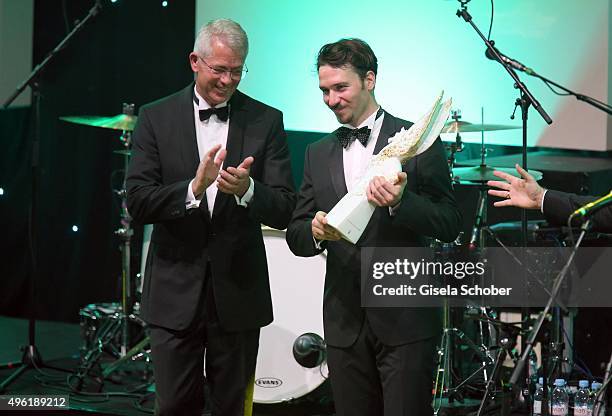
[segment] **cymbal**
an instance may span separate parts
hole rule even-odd
[[[493,171],[498,170],[509,174],[516,177],[520,177],[514,168],[496,168],[484,165],[469,167],[460,167],[453,169],[453,179],[460,183],[467,182],[485,183],[489,180],[502,180],[502,179],[494,175]],[[541,180],[543,176],[542,172],[534,170],[529,170],[529,172],[534,178],[537,181]]]
[[[503,130],[520,129],[520,126],[505,125],[497,124],[476,124],[465,121],[459,121],[453,120],[446,123],[442,129],[440,133],[455,133],[471,132],[492,131]]]
[[[137,120],[137,116],[122,114],[114,116],[68,116],[60,117],[61,120],[76,124],[119,130],[128,131],[133,131]]]

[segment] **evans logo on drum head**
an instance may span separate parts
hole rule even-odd
[[[282,380],[276,378],[270,377],[262,377],[264,378],[259,378],[255,380],[255,384],[260,387],[267,388],[273,388],[280,387],[282,384]]]

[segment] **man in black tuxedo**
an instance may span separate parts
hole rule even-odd
[[[196,82],[177,93],[142,107],[134,134],[133,156],[128,171],[128,209],[135,221],[154,224],[147,260],[142,298],[142,316],[149,325],[156,386],[156,415],[201,415],[204,403],[204,353],[206,376],[210,388],[213,416],[241,416],[250,404],[244,402],[254,377],[260,328],[273,320],[266,257],[260,224],[282,229],[288,225],[295,203],[288,150],[281,112],[249,97],[236,89],[246,70],[245,61],[248,50],[247,34],[236,22],[222,19],[210,22],[200,30],[189,58]]]
[[[296,208],[287,231],[287,241],[292,251],[298,256],[314,256],[327,248],[327,261],[323,313],[328,365],[337,416],[420,415],[432,414],[431,397],[436,345],[441,333],[440,310],[433,308],[362,308],[360,301],[360,247],[424,246],[426,235],[445,241],[453,241],[460,231],[461,219],[452,191],[444,149],[439,137],[427,151],[411,160],[404,166],[397,183],[391,183],[381,177],[373,178],[367,189],[368,200],[378,207],[356,246],[340,238],[338,233],[326,223],[326,215],[344,195],[356,185],[373,154],[377,154],[402,127],[408,128],[412,123],[397,118],[382,110],[374,96],[378,60],[367,43],[358,39],[344,39],[321,47],[317,61],[319,84],[325,103],[343,126],[306,149],[304,175]]]
[[[582,206],[597,199],[597,197],[589,196],[583,196],[542,188],[529,173],[517,164],[515,167],[521,178],[499,171],[494,171],[494,175],[505,181],[488,181],[487,185],[497,189],[488,190],[489,195],[505,198],[494,203],[495,207],[513,206],[526,209],[539,209],[544,215],[548,222],[554,225],[566,225],[569,217],[573,212]],[[592,215],[592,230],[602,232],[612,233],[612,205],[607,205]]]

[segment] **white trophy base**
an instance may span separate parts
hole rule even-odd
[[[369,222],[376,207],[374,204],[369,202],[365,193],[365,188],[372,178],[376,176],[382,176],[390,180],[397,177],[402,168],[399,159],[395,158],[385,160],[383,164],[366,172],[366,176],[360,182],[364,191],[359,193],[353,192],[347,193],[333,208],[326,216],[327,223],[338,231],[344,239],[354,244],[358,241]]]

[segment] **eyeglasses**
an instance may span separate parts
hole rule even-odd
[[[203,58],[198,55],[198,58],[207,66],[211,73],[212,73],[216,76],[221,76],[224,74],[228,74],[231,79],[236,81],[244,77],[248,72],[248,68],[245,66],[233,69],[229,69],[225,67],[219,66],[212,66],[205,62]]]

